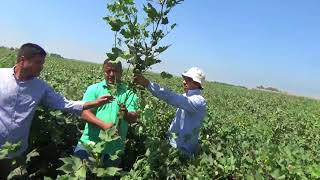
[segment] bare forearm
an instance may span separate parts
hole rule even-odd
[[[81,117],[89,123],[93,124],[101,128],[102,129],[107,130],[105,129],[110,129],[113,125],[112,123],[108,123],[104,122],[96,117],[90,110],[84,110],[81,115]]]
[[[95,101],[90,101],[92,102],[85,102],[83,106],[83,110],[92,109],[90,108],[95,108],[96,106]]]
[[[112,101],[113,100],[113,96],[107,95],[106,96],[102,96],[97,99],[93,101],[87,102],[85,102],[83,106],[83,110],[85,110],[93,108],[99,107],[103,105]]]

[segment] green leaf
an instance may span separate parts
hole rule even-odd
[[[62,161],[66,164],[72,164],[73,162],[73,161],[71,157],[67,157],[65,158],[60,158],[61,162]]]
[[[1,149],[0,152],[0,160],[3,159],[7,158],[7,157],[9,153],[10,152],[6,149]]]
[[[59,168],[56,169],[62,171],[65,173],[68,174],[75,172],[74,171],[72,164],[65,164],[63,165]]]
[[[263,176],[258,172],[256,172],[255,176],[255,180],[264,180]]]
[[[121,172],[121,168],[113,167],[109,167],[105,169],[103,168],[97,168],[93,170],[93,173],[95,173],[97,177],[113,176],[117,175],[120,170]]]
[[[172,8],[178,4],[179,4],[185,0],[167,0],[166,3],[168,8]]]
[[[251,174],[246,174],[245,177],[246,180],[255,180],[255,177]]]
[[[81,169],[79,168],[83,166],[83,163],[81,159],[77,157],[73,156],[72,157],[74,167],[74,171],[75,170]]]
[[[161,46],[156,49],[155,52],[159,53],[159,54],[167,50],[170,46],[170,45],[166,46],[162,46],[161,48]]]
[[[178,135],[177,137],[177,134],[172,132],[170,135],[172,136],[170,138],[174,139],[173,140],[177,139]]]
[[[149,157],[151,153],[149,147],[146,151],[145,156],[148,157]]]
[[[112,51],[115,55],[119,56],[124,53],[123,52],[120,48],[115,47],[111,49],[113,50]]]
[[[58,175],[57,180],[79,180],[79,178],[73,177],[75,176],[65,175],[61,175],[63,176]]]
[[[116,61],[118,57],[121,57],[123,53],[123,52],[120,48],[114,47],[113,49],[112,47],[112,52],[111,53],[107,53],[108,58],[112,61]]]
[[[145,64],[147,67],[158,63],[161,62],[161,61],[153,57],[146,57],[145,60]]]
[[[110,155],[110,160],[114,161],[119,158],[119,154],[123,153],[122,152],[122,150],[118,150],[114,153],[116,154]]]
[[[273,178],[277,179],[282,175],[280,173],[282,172],[278,169],[277,169],[275,170],[271,173],[271,175]]]
[[[117,155],[110,155],[110,160],[114,161],[118,159],[120,157]]]
[[[173,29],[178,25],[175,23],[171,25],[171,29]]]
[[[125,30],[126,29],[121,29],[120,34],[121,34],[126,38],[128,39],[133,37],[131,33],[130,32]]]
[[[128,60],[132,58],[133,56],[134,55],[130,54],[131,53],[127,51],[125,52],[121,55],[122,58]]]
[[[78,170],[83,166],[83,163],[81,159],[77,157],[73,156],[65,158],[60,158],[64,163],[65,164],[56,170],[59,170],[65,172],[67,174],[72,174]]]
[[[94,162],[92,163],[96,163],[98,161],[96,159],[92,157],[88,157],[89,161]]]
[[[169,23],[168,18],[166,17],[164,18],[163,18],[161,23],[165,25]]]
[[[105,146],[106,143],[104,142],[100,142],[98,143],[93,147],[92,152],[95,153],[101,154],[104,150]]]
[[[15,143],[9,143],[8,141],[6,142],[1,146],[0,151],[0,159],[8,158],[6,157],[11,153],[17,152],[20,148],[21,144],[21,142]]]
[[[156,9],[149,3],[148,2],[146,7],[145,5],[143,9],[145,11],[150,19],[153,20],[157,19],[158,15],[158,13]]]
[[[38,154],[37,149],[32,150],[30,153],[28,153],[26,157],[27,157],[26,162],[30,162],[31,160],[31,158],[39,156],[39,152]]]
[[[76,171],[75,176],[77,177],[86,178],[86,167],[84,166],[82,166]]]
[[[165,11],[164,10],[163,15],[166,16],[170,11],[170,9],[169,9]]]
[[[104,175],[104,169],[102,168],[95,168],[93,171],[93,173],[95,173],[97,177],[103,177]]]
[[[316,178],[320,178],[320,165],[315,164],[308,168],[310,175],[311,173],[311,177]]]
[[[102,129],[100,132],[99,137],[102,141],[109,142],[120,139],[121,137],[117,135],[116,131],[117,133],[117,131],[116,127],[113,127],[113,128],[103,131]]]
[[[109,24],[111,26],[111,30],[114,31],[120,31],[121,28],[124,24],[121,20],[111,16],[108,16],[104,18]]]
[[[27,171],[25,166],[20,166],[16,168],[12,171],[10,173],[7,178],[8,180],[19,177],[25,176],[27,175]]]

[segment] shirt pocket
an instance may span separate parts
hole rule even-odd
[[[38,102],[33,96],[29,94],[24,94],[22,93],[18,95],[18,99],[17,103],[15,107],[14,117],[14,121],[19,124],[23,124],[26,123],[24,120],[33,118],[29,116],[33,116],[35,110],[37,106]]]

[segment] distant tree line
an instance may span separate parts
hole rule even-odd
[[[276,88],[272,87],[265,87],[261,85],[256,87],[258,89],[271,91],[278,92],[282,92]]]

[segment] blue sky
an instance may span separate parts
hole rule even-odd
[[[178,23],[178,27],[163,41],[172,45],[162,57],[163,61],[160,65],[155,66],[153,70],[158,71],[166,71],[178,75],[186,69],[192,66],[200,66],[205,72],[208,80],[217,81],[250,87],[255,87],[259,85],[275,87],[293,94],[320,98],[320,79],[319,75],[320,63],[320,1],[316,0],[218,0],[187,0],[174,10],[170,20]],[[0,45],[19,47],[22,43],[29,42],[38,43],[48,51],[58,53],[65,57],[90,61],[101,63],[105,57],[105,53],[110,50],[113,40],[113,35],[110,29],[101,18],[107,14],[105,0],[57,0],[53,1],[29,0],[2,0],[0,4]]]

